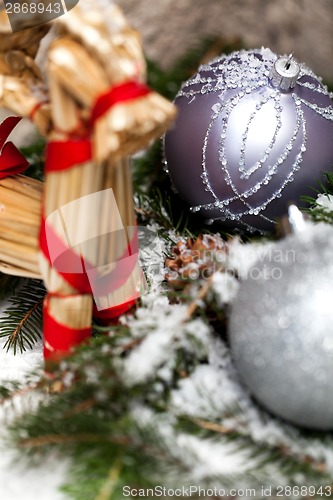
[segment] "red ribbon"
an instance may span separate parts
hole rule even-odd
[[[72,348],[88,340],[91,335],[91,327],[80,329],[75,329],[62,324],[56,321],[50,314],[48,308],[48,300],[49,296],[47,296],[44,302],[43,315],[44,346],[44,358],[47,360],[57,360],[65,354],[68,354]]]
[[[72,139],[64,141],[53,141],[47,144],[45,155],[45,171],[48,172],[66,170],[74,166],[90,161],[92,157],[92,146],[90,140],[82,138]]]
[[[105,296],[124,285],[137,263],[138,244],[137,231],[122,255],[111,272],[102,278],[98,277],[98,269],[94,269],[93,265],[85,260],[71,248],[67,246],[50,226],[46,227],[46,222],[43,218],[41,225],[40,240],[40,248],[50,265],[56,269],[60,276],[81,294],[98,292],[99,297]],[[70,135],[66,141],[54,141],[47,144],[45,167],[46,172],[61,171],[91,160],[92,156],[92,145],[87,131],[86,137],[76,137],[74,133]],[[96,121],[114,106],[121,102],[132,100],[148,95],[151,91],[147,86],[135,81],[128,81],[112,88],[98,97],[92,109],[89,126],[93,127]],[[130,309],[136,302],[133,298],[125,303],[106,310],[95,312],[96,317],[105,320],[116,317]],[[54,332],[60,327],[63,332],[66,327],[59,325],[50,317],[46,310],[44,332]],[[49,247],[56,249],[56,253],[59,257],[53,262],[49,251]],[[76,332],[67,328],[65,337],[69,339],[71,335],[75,338]],[[63,348],[68,350],[68,346],[73,344],[68,339],[68,345]],[[80,337],[80,332],[76,333]]]
[[[119,263],[111,273],[102,279],[98,278],[93,266],[65,244],[50,226],[46,227],[46,222],[44,218],[41,223],[40,242],[41,250],[51,266],[55,267],[57,271],[70,285],[81,293],[92,293],[91,280],[98,279],[97,287],[102,292],[100,296],[107,295],[124,284],[133,270],[137,260],[138,245],[136,233],[121,257]],[[72,137],[65,141],[54,141],[47,144],[45,168],[46,172],[61,171],[86,162],[92,159],[92,150],[91,141],[86,138]],[[134,81],[129,81],[114,87],[98,97],[91,113],[91,125],[117,103],[134,99],[148,94],[151,90],[141,83]],[[49,250],[50,246],[56,250],[57,262],[53,262]],[[125,273],[124,266],[120,262],[126,258]]]
[[[124,83],[117,85],[98,97],[92,109],[91,116],[91,125],[94,125],[97,120],[102,116],[110,109],[114,106],[119,103],[137,99],[138,98],[148,95],[152,91],[147,86],[139,82],[135,81],[129,81]]]
[[[97,319],[106,326],[109,322],[111,320],[120,316],[131,309],[135,304],[138,297],[130,300],[122,304],[108,308],[109,309],[98,310],[94,303],[93,310],[93,317]]]
[[[51,226],[46,226],[46,221],[42,219],[40,235],[40,248],[43,254],[49,263],[65,281],[82,294],[91,293],[100,297],[108,295],[117,289],[124,285],[136,265],[138,255],[138,237],[137,230],[121,256],[116,262],[114,269],[108,274],[102,277],[98,276],[98,269],[91,263],[75,252],[73,248],[67,246],[57,234]],[[50,248],[52,248],[52,253],[58,257],[54,261],[50,253]]]
[[[82,294],[91,293],[91,286],[87,275],[83,272],[84,266],[81,257],[65,244],[56,233],[51,226],[48,226],[46,232],[46,221],[42,217],[39,241],[40,249],[52,268],[53,266],[57,271],[71,286]],[[63,257],[63,259],[57,262],[58,266],[56,266],[51,257],[50,252],[51,247],[55,250],[55,254]],[[70,270],[73,272],[64,272],[64,269],[68,271]]]
[[[92,157],[92,145],[87,133],[85,137],[75,137],[75,133],[71,133],[67,141],[53,141],[48,144],[46,149],[45,168],[46,172],[58,171],[65,170],[82,163],[89,161]],[[112,88],[97,98],[95,104],[92,109],[89,127],[93,127],[96,121],[110,109],[118,103],[136,99],[149,94],[152,91],[145,85],[135,81],[128,81]]]
[[[0,128],[0,147],[1,151],[0,160],[0,179],[4,178],[8,176],[15,175],[23,172],[29,165],[28,161],[26,159],[17,149],[12,142],[5,143],[8,137],[17,124],[21,121],[22,117],[8,117],[1,123]]]

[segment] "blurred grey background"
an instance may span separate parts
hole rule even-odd
[[[294,53],[295,57],[308,65],[320,76],[333,84],[333,0],[120,0],[118,3],[127,15],[133,26],[142,33],[145,51],[148,57],[160,63],[162,67],[167,68],[192,45],[207,35],[220,35],[226,38],[240,37],[247,48],[266,46],[278,53]]]

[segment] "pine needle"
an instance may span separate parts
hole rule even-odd
[[[42,304],[46,292],[44,286],[40,280],[27,280],[19,291],[9,299],[10,305],[4,312],[0,320],[0,337],[7,338],[4,348],[8,350],[12,348],[15,355],[18,351],[23,352],[28,349],[32,349],[36,342],[41,338],[42,316]]]
[[[110,468],[110,471],[106,481],[98,495],[96,496],[95,500],[109,500],[118,483],[121,470],[121,461],[117,460],[115,464]]]

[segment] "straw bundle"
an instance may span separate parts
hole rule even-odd
[[[48,131],[50,127],[50,111],[48,103],[47,89],[37,65],[34,60],[36,54],[41,40],[45,35],[50,27],[40,27],[18,33],[11,33],[10,26],[5,11],[0,12],[0,13],[0,105],[11,110],[17,115],[31,118],[34,122],[41,133],[45,135]]]
[[[118,8],[104,1],[80,0],[79,4],[69,13],[53,22],[56,27],[55,39],[47,48],[46,70],[48,85],[47,89],[34,58],[45,30],[40,28],[10,35],[0,15],[0,47],[3,40],[5,51],[0,53],[0,103],[21,115],[30,116],[43,134],[47,134],[48,142],[42,221],[44,234],[41,238],[40,269],[49,293],[44,303],[44,333],[46,358],[56,359],[89,336],[94,295],[96,316],[107,320],[129,308],[145,286],[143,274],[137,262],[136,233],[130,168],[128,155],[145,146],[164,131],[176,115],[173,105],[143,85],[145,77],[145,63],[137,33],[129,26]],[[5,207],[0,222],[3,245],[0,255],[9,272],[39,274],[35,258],[41,187],[32,181],[27,192],[22,192],[22,177],[4,179],[0,184],[0,202]],[[58,244],[83,264],[82,273],[69,267],[64,258],[60,265],[51,253]],[[27,236],[23,244],[19,240],[20,232]],[[24,215],[20,207],[25,207]]]
[[[97,98],[110,89],[131,81],[144,82],[146,74],[145,61],[137,32],[128,25],[121,11],[117,6],[101,1],[84,0],[67,16],[60,18],[57,22],[61,36],[53,45],[50,55],[50,73],[68,93],[75,96],[81,108],[91,113]],[[163,133],[175,118],[175,107],[155,92],[151,91],[145,95],[131,100],[119,101],[116,106],[112,106],[95,124],[93,132],[94,154],[99,161],[110,157],[115,160],[131,154],[146,146],[150,141]]]
[[[0,271],[9,274],[20,276],[36,278],[41,278],[38,261],[38,237],[40,224],[41,208],[41,202],[43,183],[39,181],[21,175],[0,179],[0,232],[1,236],[0,251]]]
[[[40,225],[41,203],[43,183],[20,175],[0,179],[0,271],[9,274],[28,277],[41,278],[38,262],[38,237]],[[49,107],[46,103],[47,97],[47,90],[43,82],[39,71],[33,59],[37,52],[40,41],[49,28],[43,27],[35,28],[22,33],[12,33],[6,14],[3,10],[0,14],[0,105],[11,109],[14,113],[32,117],[42,133],[48,131],[50,120]]]
[[[50,216],[60,208],[94,193],[106,193],[108,189],[112,189],[116,206],[111,196],[101,196],[94,210],[91,205],[73,204],[66,221],[67,239],[74,244],[78,241],[82,242],[75,250],[99,273],[99,277],[109,276],[121,266],[123,278],[116,290],[111,283],[109,292],[99,296],[99,287],[92,289],[99,309],[111,309],[108,313],[111,318],[114,310],[138,297],[144,286],[143,274],[137,263],[127,264],[126,259],[120,260],[129,245],[135,246],[135,221],[130,170],[127,155],[141,148],[165,129],[174,117],[174,108],[171,104],[153,92],[109,106],[95,121],[91,121],[94,107],[100,96],[117,86],[130,80],[138,82],[144,79],[145,73],[144,59],[136,32],[129,27],[119,9],[104,2],[93,2],[88,0],[80,2],[67,16],[57,19],[58,39],[51,44],[48,54],[48,70],[53,122],[56,132],[50,135],[51,141],[65,141],[69,138],[78,140],[88,134],[92,140],[92,156],[89,162],[73,165],[69,169],[49,172],[46,177],[45,206],[45,217]],[[42,257],[42,270],[49,291],[58,295],[59,307],[58,321],[77,329],[74,318],[70,319],[65,309],[60,305],[62,295],[81,293],[68,285],[63,276]],[[53,227],[57,234],[62,234],[63,229],[58,218]],[[88,298],[81,294],[82,300],[87,308]],[[92,235],[104,235],[84,244],[91,239]]]

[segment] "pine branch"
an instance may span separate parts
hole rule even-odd
[[[297,477],[306,477],[307,484],[319,485],[330,480],[330,474],[325,464],[304,454],[298,455],[282,442],[275,445],[256,442],[242,423],[241,408],[225,410],[225,415],[221,414],[221,422],[175,414],[169,404],[168,392],[154,394],[158,378],[149,378],[146,382],[129,386],[124,379],[121,367],[131,351],[142,347],[142,341],[129,346],[126,338],[130,333],[128,327],[123,325],[123,335],[119,337],[102,337],[94,339],[91,345],[82,347],[70,358],[63,362],[63,368],[56,375],[56,379],[62,387],[61,391],[50,395],[36,411],[29,411],[15,423],[12,431],[20,450],[42,456],[48,449],[56,447],[61,452],[74,458],[73,476],[66,490],[75,500],[90,500],[103,492],[105,500],[121,498],[122,485],[127,484],[142,488],[161,483],[157,479],[163,477],[163,482],[176,486],[190,481],[192,468],[198,459],[193,451],[177,444],[182,435],[181,442],[195,438],[205,446],[209,444],[222,445],[229,443],[235,444],[235,452],[246,453],[248,462],[253,464],[247,471],[235,476],[208,476],[201,481],[208,486],[236,485],[241,481],[253,487],[268,481],[274,469],[280,479],[284,475],[293,484],[298,484]],[[186,369],[176,371],[170,386],[176,385],[186,371],[187,379],[196,367],[202,363],[202,355],[192,350],[189,333],[182,352],[177,352]],[[141,421],[133,412],[133,408],[140,408],[152,416]],[[115,469],[119,472],[112,488],[108,489],[110,472]],[[223,424],[223,418],[228,418],[234,425]],[[52,387],[55,380],[44,382]],[[185,335],[179,327],[178,336]]]
[[[0,337],[7,338],[4,348],[11,349],[16,353],[18,349],[22,352],[29,348],[31,349],[36,342],[41,338],[42,310],[42,304],[45,293],[45,288],[41,281],[37,280],[26,280],[21,289],[16,292],[9,300],[10,306],[4,311],[3,315],[0,319]]]
[[[277,452],[277,457],[282,460],[286,459],[291,462],[293,462],[298,467],[304,467],[308,468],[315,473],[325,474],[328,472],[326,464],[321,460],[317,461],[307,456],[295,456],[291,449],[282,444],[275,447],[262,446],[262,450],[265,454],[272,451]],[[216,434],[220,434],[227,436],[237,435],[237,429],[230,426],[226,426],[222,424],[214,422],[202,420],[203,419],[190,419],[197,425],[210,433]],[[243,440],[250,439],[249,435],[242,435]],[[259,449],[258,447],[255,452],[258,453]]]
[[[330,211],[327,207],[323,207],[318,201],[318,195],[323,194],[321,195],[326,196],[329,198],[333,197],[333,172],[327,172],[324,174],[325,182],[318,182],[318,188],[314,188],[313,190],[316,196],[304,196],[300,199],[307,204],[308,208],[303,210],[316,222],[324,222],[329,224],[333,224],[333,202],[332,204],[332,208]]]
[[[4,387],[0,387],[0,394],[1,396],[0,401],[1,406],[8,401],[12,401],[15,398],[19,396],[23,396],[29,393],[32,393],[37,390],[42,388],[43,385],[40,380],[39,382],[28,385],[23,388],[16,382],[10,383],[10,387],[6,388]]]
[[[51,446],[52,445],[58,445],[78,443],[93,443],[100,442],[108,440],[106,435],[100,436],[94,434],[90,434],[84,433],[86,434],[65,435],[67,434],[48,434],[40,436],[33,438],[24,438],[19,440],[17,444],[21,448],[34,448],[34,449]]]
[[[120,460],[119,460],[111,467],[106,481],[103,485],[101,490],[97,495],[95,500],[107,500],[111,498],[114,491],[119,481],[119,477],[121,472],[122,465]]]
[[[147,223],[153,221],[157,222],[165,232],[172,230],[184,235],[198,235],[202,231],[203,219],[190,213],[186,204],[179,196],[172,192],[171,184],[165,173],[161,171],[159,179],[155,181],[153,187],[149,186],[145,186],[148,192],[142,191],[137,187],[136,198],[136,212],[140,223]]]

